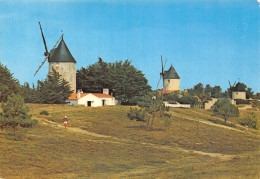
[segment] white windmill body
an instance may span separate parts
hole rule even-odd
[[[179,91],[180,89],[180,78],[173,66],[171,64],[171,66],[168,71],[164,71],[163,82],[163,88],[167,91]]]
[[[163,79],[163,87],[162,91],[164,94],[167,93],[171,93],[176,91],[180,91],[180,78],[176,71],[172,65],[171,66],[168,71],[164,71],[164,70],[166,63],[167,59],[166,59],[164,64],[163,65],[163,60],[161,55],[162,72],[160,73],[160,77],[159,81],[157,85],[157,90],[161,79]]]

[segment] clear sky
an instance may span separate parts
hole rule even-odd
[[[64,40],[77,62],[77,69],[88,66],[96,62],[100,56],[105,62],[112,62],[129,59],[135,67],[143,72],[152,88],[156,89],[161,68],[160,56],[163,55],[164,61],[167,57],[166,71],[172,64],[181,78],[181,89],[191,88],[199,82],[213,86],[220,85],[224,91],[229,87],[228,80],[232,83],[239,80],[252,88],[254,92],[260,92],[260,10],[259,3],[255,0],[145,0],[45,0],[14,0],[10,1],[0,0],[0,62],[7,66],[21,84],[27,82],[36,84],[38,80],[43,80],[47,77],[48,65],[47,61],[35,78],[33,75],[43,60],[44,47],[38,23],[40,20],[48,46],[50,50],[63,32]]]

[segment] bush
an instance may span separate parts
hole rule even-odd
[[[128,113],[127,112],[127,117],[131,120],[137,119],[135,120],[137,121],[141,121],[145,122],[145,115],[140,108],[139,110],[136,108],[132,109],[131,107]]]
[[[256,116],[252,111],[246,118],[239,119],[239,123],[244,126],[247,126],[251,128],[258,129],[258,128],[257,124],[258,120]]]
[[[260,101],[256,100],[254,100],[253,105],[253,107],[259,107],[260,105]]]
[[[247,100],[239,99],[235,99],[237,105],[242,104],[249,104],[249,101]]]
[[[226,123],[227,118],[231,117],[235,117],[239,115],[239,111],[238,110],[236,106],[235,108],[235,106],[231,104],[229,100],[224,98],[222,99],[220,98],[213,106],[213,111],[214,113],[223,117]]]
[[[27,114],[29,113],[29,107],[24,105],[24,99],[19,95],[13,94],[9,96],[8,97],[7,102],[3,103],[2,104],[2,108],[3,112],[0,117],[0,128],[12,129],[13,131],[13,135],[15,136],[19,126],[22,127],[31,127],[37,123],[37,121],[35,120],[31,120],[31,115]]]
[[[23,138],[19,135],[10,135],[10,134],[6,136],[6,139],[11,140],[17,141],[21,141],[22,139]]]
[[[40,115],[49,115],[48,111],[44,111],[46,110],[42,111],[41,110]]]

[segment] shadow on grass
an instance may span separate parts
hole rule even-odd
[[[137,130],[141,130],[152,131],[166,131],[164,129],[158,128],[154,128],[150,129],[152,128],[146,129],[148,128],[144,125],[139,125],[141,126],[130,126],[125,128],[129,128]]]
[[[219,124],[224,125],[230,127],[236,128],[236,125],[232,123],[227,123],[227,122],[216,119],[214,119],[208,118],[207,120],[216,124]]]

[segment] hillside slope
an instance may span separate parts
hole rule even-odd
[[[111,107],[89,108],[80,106],[74,107],[69,107],[61,105],[29,105],[34,119],[38,119],[39,123],[35,128],[23,132],[23,141],[11,141],[5,139],[6,131],[0,131],[0,139],[1,143],[0,156],[0,177],[9,178],[78,178],[82,177],[87,178],[111,178],[130,177],[143,178],[143,176],[150,177],[170,177],[181,178],[185,177],[216,178],[245,178],[257,178],[260,165],[259,160],[259,136],[254,134],[247,134],[243,132],[229,129],[191,120],[192,113],[195,118],[200,118],[205,120],[205,114],[191,110],[179,109],[179,111],[172,111],[173,114],[179,113],[183,116],[173,115],[171,126],[166,128],[163,121],[159,120],[155,122],[155,130],[151,131],[145,131],[144,128],[145,123],[134,121],[130,121],[126,116],[129,107]],[[69,118],[69,129],[63,129],[62,120],[66,114]],[[47,116],[38,114],[45,109],[51,114]]]

